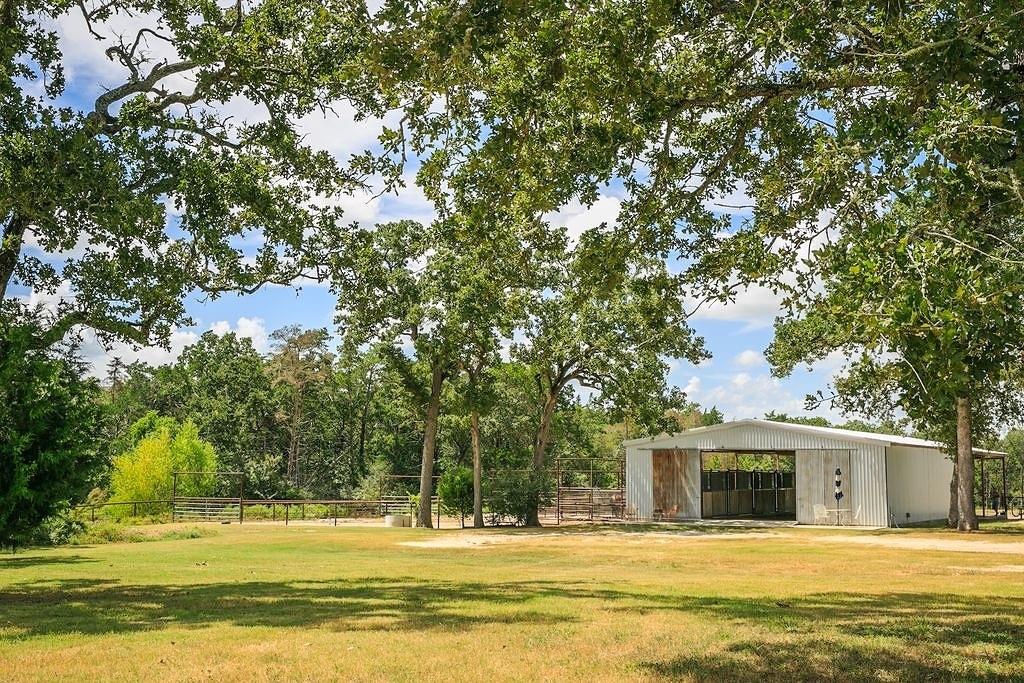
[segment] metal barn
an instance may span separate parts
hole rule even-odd
[[[799,524],[843,524],[878,527],[946,518],[953,465],[940,443],[916,438],[750,419],[693,429],[673,435],[626,441],[626,516],[638,520],[688,520],[727,517],[760,517],[796,520]]]

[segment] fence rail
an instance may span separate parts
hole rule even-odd
[[[180,497],[172,499],[160,499],[79,504],[71,508],[76,514],[88,516],[95,523],[98,511],[105,509],[130,508],[132,518],[155,508],[155,515],[169,515],[171,521],[194,521],[243,522],[245,518],[289,522],[295,519],[331,519],[336,523],[339,518],[382,516],[392,514],[412,514],[412,504],[408,496],[386,496],[378,500],[332,499],[246,499],[219,497]],[[431,500],[431,514],[439,516],[439,500],[435,495]]]

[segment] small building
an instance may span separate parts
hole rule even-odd
[[[879,527],[947,518],[953,463],[940,443],[917,438],[751,419],[692,429],[672,435],[626,441],[626,516],[638,520],[689,520],[726,517],[757,517],[792,519],[801,524],[844,524]],[[995,452],[976,450],[976,457]]]

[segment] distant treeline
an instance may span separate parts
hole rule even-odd
[[[271,334],[271,352],[260,354],[247,337],[207,332],[172,364],[157,366],[112,360],[103,392],[109,414],[104,442],[110,464],[96,482],[101,490],[109,487],[113,461],[137,445],[141,431],[154,424],[153,415],[195,425],[199,438],[213,446],[219,470],[244,472],[246,495],[254,497],[376,497],[382,492],[417,491],[422,446],[424,406],[412,383],[430,384],[429,368],[414,363],[397,367],[392,357],[369,351],[341,356],[331,351],[328,331],[288,327]],[[494,368],[488,409],[479,417],[483,469],[490,474],[529,470],[540,406],[533,371],[525,364],[506,361]],[[590,457],[611,458],[621,454],[621,440],[647,434],[628,420],[615,420],[603,407],[586,403],[578,391],[565,393],[556,410],[548,458]],[[470,417],[461,378],[447,384],[438,434],[437,473],[471,465]],[[681,428],[722,422],[721,412],[691,403],[669,411],[669,421]]]

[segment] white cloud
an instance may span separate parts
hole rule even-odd
[[[90,330],[85,330],[82,335],[81,355],[90,367],[88,374],[101,379],[107,376],[108,364],[115,356],[126,364],[138,361],[154,366],[163,365],[174,362],[185,348],[196,343],[200,335],[193,330],[173,329],[167,348],[156,346],[147,346],[141,347],[122,342],[116,342],[106,349],[97,339],[95,334]]]
[[[33,290],[26,296],[20,298],[26,303],[29,308],[35,309],[54,316],[62,303],[74,301],[75,295],[68,281],[64,280],[58,286],[54,292],[41,292],[37,290]]]
[[[771,410],[790,413],[802,413],[804,409],[803,397],[797,397],[780,384],[779,380],[766,375],[751,376],[747,373],[740,373],[730,378],[727,383],[718,385],[702,393],[701,402],[705,408],[716,407],[729,419],[759,418]]]
[[[397,124],[399,116],[397,112],[390,114],[383,119],[371,118],[356,120],[354,107],[345,102],[335,102],[327,112],[315,111],[296,121],[296,127],[306,143],[313,147],[327,151],[344,163],[351,154],[357,154],[377,145],[382,126],[386,123]]]
[[[762,353],[749,349],[743,351],[734,358],[733,363],[738,366],[750,368],[762,365],[765,361],[764,357]]]
[[[586,206],[577,200],[574,200],[556,212],[545,215],[545,219],[553,225],[566,228],[567,235],[570,246],[575,245],[581,235],[585,232],[602,224],[613,225],[617,222],[622,203],[618,198],[607,195],[599,195],[598,199],[591,206]]]
[[[229,321],[225,320],[214,322],[209,330],[220,336],[233,331],[239,337],[245,337],[251,340],[254,348],[260,353],[265,353],[269,347],[268,336],[263,319],[246,317],[242,316],[238,319],[233,327]]]
[[[691,376],[682,391],[689,397],[692,397],[700,392],[702,383],[700,378],[696,376]]]
[[[731,191],[714,193],[703,202],[704,207],[711,211],[724,214],[748,214],[752,212],[754,202],[748,193],[748,187],[742,181],[738,181],[735,187]]]
[[[236,324],[236,330],[238,335],[242,337],[247,337],[251,339],[254,347],[258,352],[262,353],[266,352],[269,347],[268,342],[268,334],[265,328],[264,321],[259,318],[240,317]]]
[[[691,315],[691,319],[700,320],[734,321],[746,323],[742,331],[750,331],[771,327],[776,317],[782,313],[782,295],[774,293],[770,289],[760,286],[752,286],[738,292],[733,302],[723,303],[716,301],[704,304],[698,307],[697,301],[692,299],[687,302],[688,310],[697,310]]]

